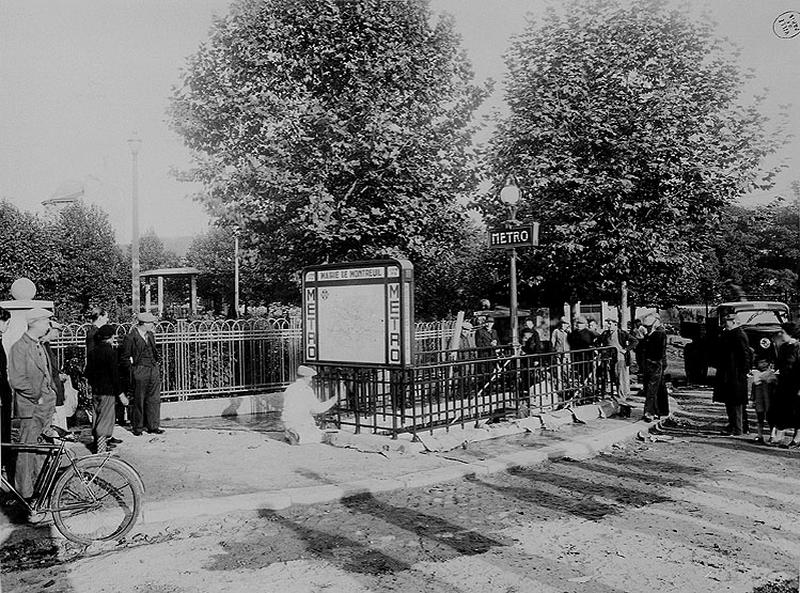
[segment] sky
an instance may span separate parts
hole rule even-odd
[[[131,240],[131,156],[127,140],[135,130],[142,140],[139,163],[140,229],[153,229],[163,238],[195,235],[208,227],[209,219],[200,205],[189,197],[200,187],[177,181],[171,171],[188,167],[191,154],[167,123],[168,96],[186,59],[207,38],[213,15],[226,14],[230,0],[0,0],[0,196],[25,210],[42,211],[41,203],[70,181],[84,184],[86,201],[97,204],[109,213],[120,243]],[[768,87],[768,112],[775,113],[779,104],[798,103],[790,107],[791,128],[800,137],[800,36],[779,40],[771,26],[779,14],[799,7],[795,0],[705,0],[705,6],[719,24],[719,32],[742,47],[741,60],[755,71],[752,92]],[[502,107],[503,54],[512,36],[522,32],[527,20],[541,13],[545,0],[430,0],[433,10],[452,14],[479,81],[490,77],[499,83],[483,112]],[[792,197],[789,182],[800,177],[800,139],[795,139],[783,154],[790,168],[779,176],[774,190],[747,197],[745,204],[761,203],[779,194]]]

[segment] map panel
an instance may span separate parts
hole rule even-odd
[[[321,360],[334,360],[349,362],[384,363],[386,356],[385,333],[386,329],[385,284],[368,284],[366,285],[345,285],[323,286],[318,288],[318,309],[319,355]]]

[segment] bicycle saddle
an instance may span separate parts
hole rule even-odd
[[[74,434],[56,425],[51,425],[48,432],[43,432],[38,439],[41,442],[54,443],[56,439],[64,441],[71,441],[73,442],[77,440]]]

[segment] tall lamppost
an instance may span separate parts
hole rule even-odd
[[[132,234],[131,255],[132,273],[131,280],[132,310],[134,317],[140,310],[140,277],[139,254],[139,219],[138,196],[138,155],[142,142],[137,133],[133,132],[131,136],[127,141],[132,155]]]
[[[239,237],[241,233],[241,229],[238,225],[234,225],[233,229],[234,239],[234,282],[235,286],[234,305],[236,318],[238,319],[239,315],[239,298],[240,294],[239,287]]]
[[[515,355],[518,355],[520,350],[518,322],[517,282],[516,259],[516,248],[512,247],[510,251],[510,313],[511,317],[510,321],[512,334],[512,346]],[[505,222],[509,228],[519,223],[516,219],[517,205],[520,199],[520,191],[514,181],[513,177],[509,177],[506,182],[500,193],[500,200],[509,207],[509,219]]]

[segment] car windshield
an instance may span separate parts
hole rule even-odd
[[[774,325],[783,323],[786,321],[784,312],[777,310],[758,310],[754,311],[742,311],[736,312],[737,318],[741,325]]]

